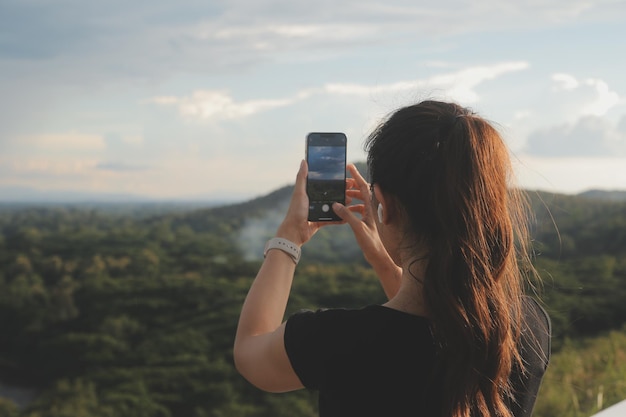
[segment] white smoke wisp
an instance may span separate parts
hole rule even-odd
[[[283,220],[289,204],[289,200],[277,202],[277,207],[266,212],[262,217],[248,218],[244,223],[237,236],[237,244],[246,261],[251,261],[263,259],[263,251],[266,241],[274,236],[278,227]]]

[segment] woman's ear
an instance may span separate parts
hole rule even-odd
[[[395,211],[395,207],[393,199],[387,194],[377,185],[375,184],[373,188],[374,197],[378,204],[376,207],[376,211],[378,220],[380,224],[386,224],[393,220],[393,214]]]

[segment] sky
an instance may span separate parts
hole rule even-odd
[[[308,164],[307,178],[311,179],[328,180],[342,180],[346,177],[344,146],[309,146],[306,159]]]
[[[304,151],[305,135],[313,131],[341,131],[348,136],[348,161],[364,161],[363,139],[393,109],[425,99],[454,100],[497,124],[512,152],[518,183],[525,188],[573,194],[590,189],[626,190],[626,0],[470,0],[388,0],[382,1],[220,0],[0,0],[0,190],[26,189],[50,193],[75,192],[128,194],[158,199],[248,199],[293,182]]]

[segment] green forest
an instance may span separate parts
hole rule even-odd
[[[265,196],[244,203],[203,209],[178,207],[169,209],[127,207],[0,205],[0,396],[0,417],[259,417],[316,416],[316,395],[305,390],[283,394],[266,394],[249,385],[233,368],[232,344],[240,307],[259,266],[264,242],[271,237],[286,208],[291,188],[287,186]],[[554,334],[552,359],[533,415],[540,417],[586,417],[626,398],[626,203],[600,195],[574,196],[532,192],[534,263],[543,281],[528,287],[551,314]],[[373,272],[368,268],[347,226],[331,226],[319,232],[305,248],[297,270],[287,314],[302,308],[356,307],[385,301],[383,293]]]

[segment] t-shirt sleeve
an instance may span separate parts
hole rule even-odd
[[[516,417],[531,417],[539,389],[550,360],[551,340],[551,324],[549,316],[536,300],[530,297],[525,297],[525,326],[523,330],[521,344],[521,352],[525,367],[524,373],[516,368],[512,376],[512,383],[516,396],[516,400],[511,406],[513,413]]]
[[[526,296],[525,299],[527,306],[526,323],[527,327],[524,331],[522,337],[523,349],[533,354],[536,364],[536,373],[542,376],[547,369],[550,360],[551,352],[551,341],[552,327],[550,317],[546,311],[534,298]]]
[[[286,351],[292,366],[297,375],[305,387],[313,389],[318,389],[321,376],[321,363],[319,343],[319,316],[320,312],[316,312],[303,310],[294,314],[287,320],[284,337],[284,342]]]
[[[319,389],[326,380],[330,358],[337,350],[337,346],[342,344],[342,339],[347,337],[342,330],[342,324],[346,315],[341,309],[323,310],[314,311],[304,310],[296,313],[287,320],[284,338],[285,349],[294,370],[305,387],[312,389]]]

